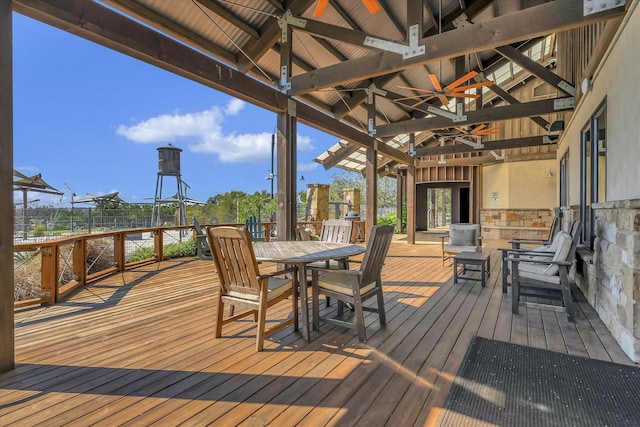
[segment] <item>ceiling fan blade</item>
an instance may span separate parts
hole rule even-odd
[[[488,126],[485,124],[483,124],[478,126],[471,131],[471,134],[475,134],[481,131]]]
[[[362,0],[363,3],[369,12],[369,13],[373,15],[374,14],[381,10],[380,5],[379,5],[377,0]]]
[[[452,89],[452,91],[456,92],[469,90],[470,89],[481,87],[490,86],[494,84],[494,82],[490,81],[486,81],[488,82],[483,82],[475,83],[463,86],[455,87],[457,88]]]
[[[447,104],[448,106],[449,102],[448,98],[444,95],[440,94],[436,94],[436,95],[440,100],[442,104],[446,106]]]
[[[328,6],[329,0],[318,0],[318,2],[314,11],[313,16],[316,17],[322,16],[324,12],[327,6]]]
[[[442,87],[439,82],[437,76],[433,74],[428,74],[429,78],[436,91],[442,91]]]
[[[485,135],[496,134],[500,133],[500,130],[501,126],[497,126],[499,127],[495,127],[483,129],[475,133],[475,134],[480,135]]]
[[[453,82],[445,87],[447,89],[451,89],[455,88],[466,81],[467,81],[474,77],[478,74],[476,71],[471,71]]]
[[[428,89],[424,89],[412,87],[404,86],[396,86],[401,89],[405,89],[414,91],[419,92],[427,92],[425,93],[435,94],[435,91]]]
[[[429,96],[412,105],[414,108],[424,103],[425,103],[431,99],[435,97],[433,96]]]

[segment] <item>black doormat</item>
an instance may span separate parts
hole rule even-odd
[[[447,426],[493,425],[510,426],[640,426],[640,368],[565,354],[487,339],[475,337],[471,343],[445,403],[442,425]]]

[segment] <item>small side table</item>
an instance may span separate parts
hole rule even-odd
[[[454,283],[458,284],[458,279],[476,280],[481,282],[482,287],[485,287],[486,278],[490,275],[490,254],[482,252],[461,252],[455,256],[453,260],[454,274]],[[468,271],[480,272],[480,277],[469,276]],[[469,269],[469,266],[477,266],[478,268]],[[461,270],[459,273],[459,264]]]

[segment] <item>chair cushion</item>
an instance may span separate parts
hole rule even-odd
[[[478,248],[476,245],[470,246],[455,246],[450,244],[446,244],[444,248],[445,253],[446,252],[452,253],[469,252],[476,252]]]
[[[324,274],[319,276],[318,281],[318,285],[320,289],[326,289],[341,294],[353,296],[353,290],[352,285],[353,281],[353,277],[348,275],[331,272],[327,272]],[[361,286],[360,293],[363,294],[372,290],[375,286],[377,282],[373,281],[372,282]]]
[[[280,296],[288,291],[292,289],[292,280],[287,278],[280,278],[270,277],[268,280],[268,287],[267,302],[275,298]],[[259,301],[259,295],[234,290],[230,290],[227,294],[227,296],[249,300],[254,301]]]
[[[566,261],[568,257],[573,241],[573,239],[571,235],[565,232],[561,232],[560,235],[561,235],[559,244],[552,260],[555,261]],[[559,267],[554,264],[550,264],[545,273],[545,274],[549,276],[553,276],[558,275],[559,271]]]
[[[475,246],[475,229],[461,229],[450,229],[450,237],[449,244],[455,246]]]

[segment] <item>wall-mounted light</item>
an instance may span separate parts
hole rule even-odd
[[[591,79],[587,78],[584,78],[581,83],[581,91],[584,96],[592,87],[592,83]]]
[[[554,176],[554,175],[551,169],[549,169],[548,174],[547,172],[546,178],[553,178]]]

